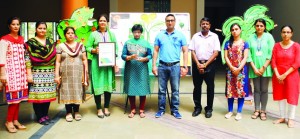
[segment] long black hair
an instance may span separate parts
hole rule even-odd
[[[232,35],[232,33],[229,40],[229,46],[232,46],[234,39]],[[235,25],[238,26],[241,30],[241,26],[237,23],[233,23],[230,27],[230,33],[232,29]]]
[[[266,29],[266,21],[263,19],[262,18],[255,20],[254,25],[255,26],[256,26],[257,22],[261,22],[265,27],[264,32],[268,31]]]
[[[21,21],[19,17],[10,17],[7,21],[8,29],[9,33],[11,30],[9,28],[10,24],[14,21],[12,20],[18,20],[21,27]],[[20,28],[19,31],[18,35],[20,35]]]

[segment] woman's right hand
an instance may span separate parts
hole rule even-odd
[[[31,75],[27,75],[27,82],[29,83],[33,83],[33,76]]]
[[[138,57],[138,55],[136,54],[132,54],[131,57],[131,59],[137,59]]]
[[[99,54],[99,48],[97,46],[96,49],[92,49],[92,53],[95,54]]]
[[[54,81],[59,85],[60,83],[60,77],[55,77]]]
[[[259,71],[256,67],[255,69],[253,69],[255,74],[258,76],[262,76],[262,73],[260,71],[260,69]]]
[[[235,67],[232,67],[231,70],[232,74],[236,76],[238,76],[238,75],[240,71],[240,69]]]

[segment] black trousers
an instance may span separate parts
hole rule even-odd
[[[201,100],[202,90],[202,84],[204,80],[207,86],[207,106],[205,107],[205,111],[212,110],[213,106],[214,96],[214,87],[215,87],[214,83],[216,63],[215,61],[208,65],[207,67],[204,74],[200,74],[198,69],[196,63],[193,62],[192,65],[192,74],[194,87],[193,94],[193,100],[195,105],[195,109],[202,110]]]
[[[50,102],[45,102],[47,103],[33,103],[33,108],[37,118],[37,120],[39,120],[45,116],[48,116],[49,106],[50,106]]]
[[[100,109],[102,109],[101,102],[101,95],[95,95],[94,90],[93,83],[93,79],[91,73],[92,75],[91,66],[92,61],[90,60],[88,60],[89,70],[89,76],[91,83],[90,82],[91,93],[94,94],[94,99],[96,106],[97,110]],[[104,94],[104,108],[109,108],[109,106],[111,98],[111,92],[109,92],[105,91]]]
[[[66,112],[66,113],[70,113],[75,112],[73,113],[78,112],[79,112],[79,109],[80,105],[78,104],[65,104]]]

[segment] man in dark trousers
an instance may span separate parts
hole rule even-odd
[[[217,34],[210,31],[211,24],[209,18],[205,17],[201,19],[200,24],[202,31],[195,34],[193,36],[189,46],[189,50],[191,50],[192,58],[192,74],[194,87],[193,94],[193,99],[195,106],[192,115],[194,117],[198,116],[202,110],[201,100],[202,88],[202,84],[204,80],[207,87],[207,106],[203,109],[205,109],[205,117],[209,119],[212,115],[213,108],[214,92],[214,85],[215,69],[216,65],[215,60],[220,50],[220,42],[218,38]]]

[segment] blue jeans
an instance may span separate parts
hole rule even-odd
[[[171,98],[171,112],[175,112],[178,111],[179,103],[179,93],[180,75],[180,65],[178,62],[178,64],[171,66],[159,65],[158,68],[158,82],[159,86],[158,97],[158,107],[160,111],[165,111],[166,97],[166,92],[168,81],[170,78],[171,90],[172,95]]]

